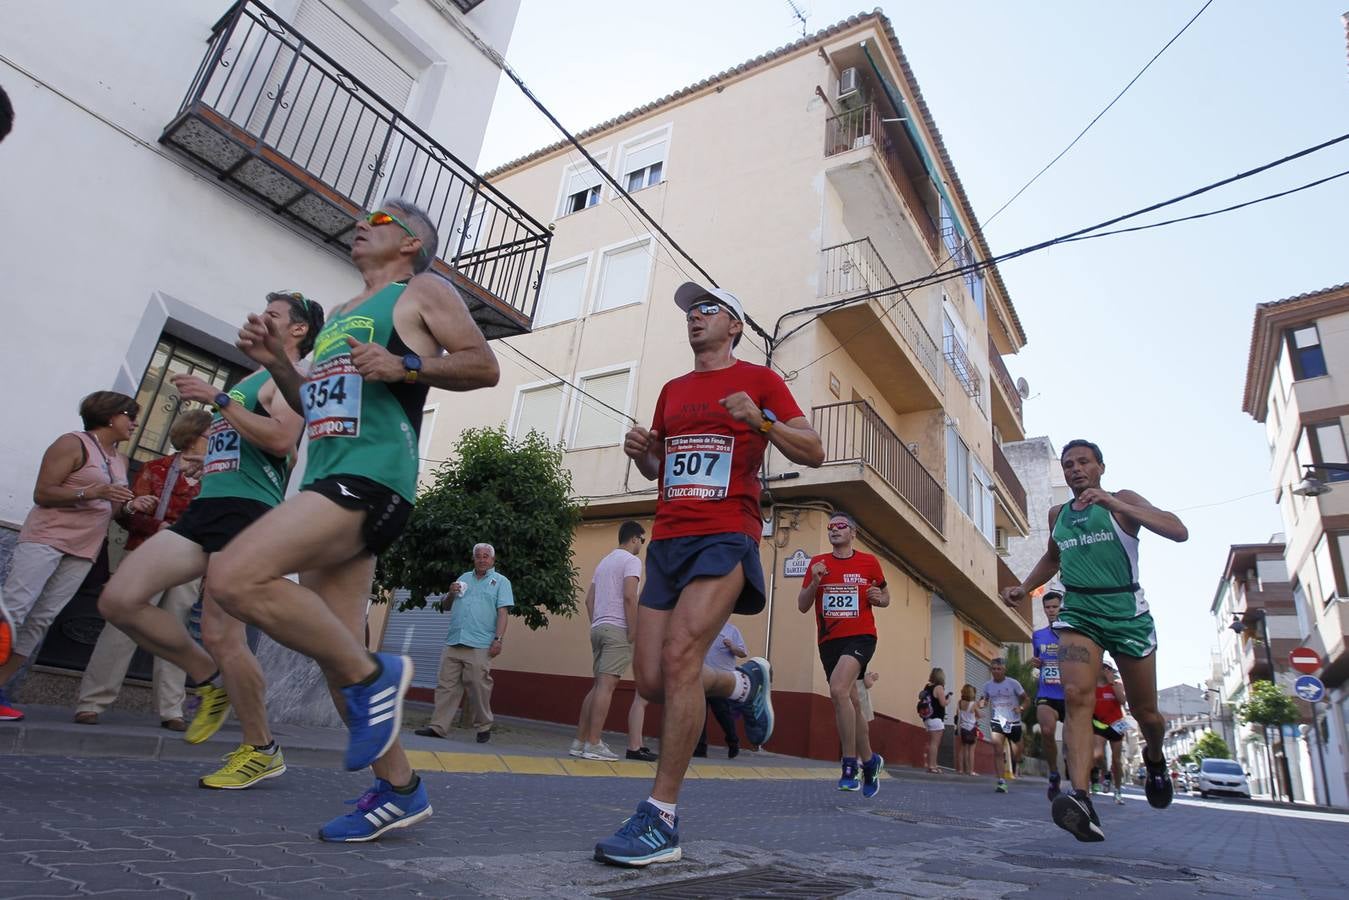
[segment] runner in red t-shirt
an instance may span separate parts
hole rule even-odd
[[[740,705],[750,743],[761,745],[771,737],[773,722],[768,660],[754,658],[732,672],[717,672],[702,666],[708,648],[732,613],[755,614],[765,606],[765,589],[758,548],[762,527],[759,509],[759,469],[769,443],[792,462],[816,467],[823,462],[823,445],[780,377],[770,369],[738,361],[732,353],[745,327],[743,308],[733,293],[686,282],[674,293],[675,304],[686,314],[688,341],[694,352],[694,370],[664,385],[649,428],[635,427],[625,437],[624,450],[644,477],[659,480],[660,490],[638,616],[634,669],[638,689],[649,701],[664,703],[662,747],[652,794],[616,834],[596,844],[595,859],[612,864],[637,867],[681,859],[675,804],[706,714],[705,697],[726,697]]]
[[[1100,788],[1100,774],[1105,762],[1105,746],[1109,742],[1111,754],[1110,764],[1116,804],[1123,804],[1122,788],[1123,784],[1122,741],[1129,726],[1123,706],[1126,701],[1125,691],[1118,672],[1103,659],[1097,685],[1093,716],[1094,766],[1091,773],[1091,793],[1097,793]]]
[[[855,523],[850,515],[836,511],[828,520],[828,538],[833,550],[812,558],[798,596],[798,609],[803,613],[815,609],[820,656],[830,687],[843,756],[839,790],[855,791],[861,788],[866,798],[874,797],[879,789],[878,778],[884,764],[883,757],[872,752],[867,722],[862,710],[856,684],[865,674],[878,642],[872,608],[890,605],[884,572],[875,556],[854,549]],[[858,780],[858,760],[862,760],[862,782]]]

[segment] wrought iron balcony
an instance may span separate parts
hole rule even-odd
[[[823,298],[882,290],[897,283],[869,237],[829,247],[821,251],[822,269],[819,295]],[[884,306],[900,334],[939,389],[944,380],[941,371],[941,352],[907,299],[897,294],[872,301]]]
[[[965,347],[950,333],[944,336],[943,354],[952,372],[967,395],[977,401],[982,393],[982,375],[968,357]]]
[[[936,258],[944,259],[937,227],[902,162],[898,147],[886,128],[879,111],[874,105],[866,105],[826,118],[825,158],[869,146],[878,155],[913,217],[914,224]]]
[[[490,339],[529,331],[549,250],[550,232],[306,38],[256,0],[239,0],[214,27],[205,55],[180,110],[164,131],[160,142],[180,150],[216,174],[224,184],[264,202],[276,213],[313,231],[339,253],[349,252],[358,218],[386,197],[402,197],[428,211],[441,234],[432,267],[459,287],[476,321]]]
[[[994,466],[995,474],[1005,487],[1014,505],[1024,519],[1028,520],[1027,492],[999,444],[993,443]]]
[[[812,424],[823,440],[826,463],[860,462],[871,468],[912,506],[937,532],[942,532],[944,524],[944,492],[942,486],[927,470],[907,446],[885,423],[872,406],[864,401],[852,401],[813,407]]]
[[[990,365],[994,379],[1000,387],[1018,423],[1023,422],[1023,400],[990,334],[988,345]]]

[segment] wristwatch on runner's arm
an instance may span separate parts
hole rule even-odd
[[[403,356],[403,364],[406,371],[403,380],[404,383],[412,384],[417,381],[422,369],[422,360],[417,354],[409,353]]]
[[[759,428],[759,432],[767,434],[778,423],[779,419],[770,409],[764,408],[760,410],[763,421]]]

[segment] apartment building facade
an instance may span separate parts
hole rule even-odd
[[[1349,421],[1349,283],[1256,306],[1242,408],[1264,426],[1270,456],[1270,476],[1286,534],[1285,556],[1299,643],[1316,651],[1324,664],[1317,674],[1327,688],[1326,700],[1316,705],[1314,737],[1324,751],[1327,777],[1317,796],[1337,806],[1349,805],[1349,599],[1349,467],[1345,436]]]
[[[1264,543],[1232,545],[1211,605],[1217,642],[1219,678],[1215,687],[1219,694],[1220,720],[1230,718],[1235,724],[1235,707],[1248,699],[1251,683],[1267,679],[1289,692],[1297,675],[1290,666],[1289,653],[1300,645],[1301,637],[1281,534]],[[1276,784],[1282,793],[1281,754],[1287,754],[1293,798],[1310,800],[1311,757],[1305,750],[1296,724],[1286,727],[1282,742],[1267,737],[1259,726],[1234,725],[1230,749],[1251,773],[1252,791],[1269,794]],[[1204,715],[1212,719],[1212,707]]]
[[[779,370],[825,442],[826,464],[817,469],[795,467],[774,451],[766,459],[762,556],[769,594],[766,613],[738,623],[754,652],[774,663],[778,729],[772,749],[829,758],[837,754],[832,711],[815,649],[814,618],[797,613],[795,599],[808,557],[829,550],[824,525],[830,509],[847,509],[860,523],[862,549],[879,556],[889,579],[892,607],[878,612],[877,740],[887,758],[914,760],[920,751],[914,701],[932,666],[945,668],[948,686],[981,682],[1003,642],[1027,640],[1030,614],[1003,606],[996,591],[1015,580],[995,550],[997,529],[1026,534],[1025,495],[997,443],[1022,438],[1021,400],[1001,360],[1026,342],[1014,308],[995,267],[901,292],[873,293],[989,255],[972,211],[888,19],[878,13],[853,18],[580,133],[586,150],[723,286],[736,293],[773,342],[747,331],[736,355]],[[488,173],[493,183],[555,232],[533,331],[499,347],[503,382],[467,404],[441,394],[428,456],[444,459],[462,428],[502,422],[517,436],[534,429],[561,443],[586,515],[573,544],[583,583],[612,544],[621,519],[651,520],[657,485],[642,478],[621,452],[621,439],[632,422],[648,423],[661,385],[693,367],[683,316],[671,299],[680,282],[701,279],[571,145],[558,143]],[[496,664],[494,707],[524,715],[573,721],[591,677],[586,621],[555,617],[545,632],[516,632]],[[420,615],[434,634],[433,617],[405,612],[389,625],[404,641]],[[609,724],[618,728],[632,684],[623,682]]]
[[[77,28],[64,4],[4,4],[0,9],[0,76],[17,112],[14,129],[0,148],[9,214],[0,225],[9,298],[0,352],[14,373],[40,373],[8,395],[0,446],[0,570],[5,570],[18,527],[29,509],[42,451],[60,434],[79,428],[79,400],[91,391],[114,389],[138,398],[143,415],[126,453],[138,464],[168,452],[168,427],[181,405],[169,377],[192,372],[224,388],[255,367],[233,346],[239,324],[264,305],[267,291],[295,289],[330,308],[364,287],[347,255],[355,220],[389,195],[400,195],[428,207],[440,226],[435,269],[459,285],[489,337],[527,329],[551,234],[472,171],[501,72],[474,50],[460,28],[466,25],[500,48],[509,44],[520,0],[316,0],[135,2],[81,6]],[[101,626],[90,591],[84,591],[53,627],[38,661],[80,669]],[[491,263],[510,259],[519,274],[503,279]]]

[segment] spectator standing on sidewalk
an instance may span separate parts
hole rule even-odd
[[[597,566],[585,599],[586,609],[591,621],[590,639],[593,661],[594,681],[582,704],[575,737],[569,750],[570,755],[596,760],[615,760],[619,757],[602,741],[603,724],[608,714],[615,688],[631,664],[637,619],[638,592],[642,571],[640,552],[646,541],[645,529],[636,521],[624,521],[618,530],[618,547],[609,553]],[[627,758],[652,762],[658,757],[641,743],[646,701],[635,691],[633,702],[629,710]]]
[[[712,643],[705,657],[705,666],[719,672],[735,672],[737,660],[749,657],[742,634],[734,624],[728,621],[722,628]],[[724,733],[728,751],[728,758],[735,758],[739,752],[739,741],[733,704],[728,698],[707,697],[707,705]],[[704,717],[703,727],[693,753],[694,757],[705,758],[707,754],[707,723]]]
[[[127,522],[128,538],[125,548],[128,554],[154,534],[176,522],[201,489],[200,475],[206,452],[206,432],[212,422],[212,414],[202,408],[181,412],[171,426],[168,439],[176,452],[148,462],[141,467],[132,486],[132,493],[157,497],[156,507],[148,513],[133,512]],[[100,714],[117,699],[137,646],[133,639],[108,622],[100,634],[81,681],[75,723],[97,725]],[[153,657],[153,690],[162,726],[172,731],[187,731],[183,713],[186,672],[159,656]],[[149,602],[169,611],[186,623],[201,593],[200,577],[165,591]]]
[[[495,570],[495,551],[491,544],[479,543],[473,549],[473,569],[460,575],[441,604],[449,603],[450,620],[438,676],[433,715],[428,726],[415,730],[418,735],[443,738],[447,736],[454,714],[466,692],[473,712],[477,743],[490,741],[493,722],[489,697],[493,686],[489,662],[501,652],[507,624],[507,609],[514,605],[511,582]]]
[[[940,744],[944,732],[946,708],[949,701],[945,688],[945,677],[943,668],[937,667],[931,670],[928,681],[920,694],[920,710],[925,710],[924,723],[928,736],[925,758],[926,772],[933,773],[941,772],[937,763]],[[922,703],[926,698],[926,708]]]
[[[977,689],[971,684],[967,683],[962,687],[957,707],[957,723],[959,738],[956,755],[958,774],[973,775],[975,747],[978,741],[978,714],[982,704],[977,699]]]

